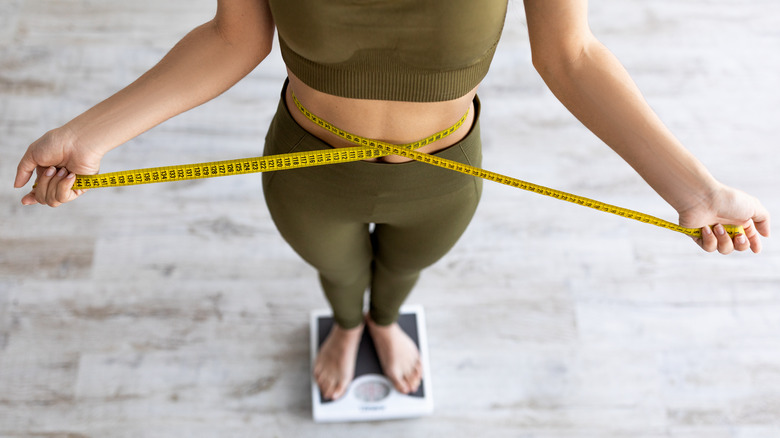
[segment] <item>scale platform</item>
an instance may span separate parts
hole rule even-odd
[[[416,343],[420,351],[423,370],[423,379],[416,393],[402,394],[395,389],[389,380],[383,375],[373,342],[366,329],[363,333],[356,362],[355,377],[344,395],[336,400],[324,400],[313,377],[311,382],[312,392],[313,418],[317,422],[371,421],[420,417],[433,413],[433,403],[424,314],[422,306],[403,306],[398,321],[400,326]],[[311,360],[312,370],[320,345],[324,342],[334,322],[329,310],[311,312],[310,326],[311,332]]]

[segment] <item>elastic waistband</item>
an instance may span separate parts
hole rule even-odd
[[[473,184],[474,177],[414,161],[402,163],[391,163],[359,161],[346,163],[283,171],[281,172],[294,172],[296,177],[306,179],[310,178],[322,181],[323,190],[333,190],[327,188],[331,181],[338,185],[338,190],[348,193],[367,195],[386,195],[410,191],[435,192],[446,193],[466,184]],[[322,150],[333,148],[329,144],[308,132],[293,119],[284,99],[287,83],[285,82],[277,110],[266,137],[265,156],[283,153]],[[468,134],[457,143],[432,155],[476,166],[481,166],[481,145],[479,124],[480,106],[479,98],[474,98],[474,120]]]

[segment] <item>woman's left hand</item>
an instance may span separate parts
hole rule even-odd
[[[707,252],[717,251],[722,254],[728,254],[735,250],[742,251],[749,249],[756,253],[761,251],[761,236],[770,237],[770,215],[758,199],[743,192],[726,186],[720,186],[706,199],[697,205],[679,212],[680,226],[702,229],[702,236],[693,240]],[[744,234],[740,234],[733,237],[724,231],[723,224],[740,225],[744,227]]]

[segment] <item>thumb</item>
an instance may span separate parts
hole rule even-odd
[[[757,202],[756,210],[752,218],[754,224],[756,229],[761,235],[765,237],[769,237],[770,233],[770,215],[768,211],[761,204]]]
[[[18,166],[16,175],[14,183],[14,188],[20,188],[24,186],[30,179],[33,173],[37,166],[37,164],[32,158],[29,153],[25,153]]]

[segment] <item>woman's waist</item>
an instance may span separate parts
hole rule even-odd
[[[467,136],[474,122],[475,110],[473,101],[476,93],[476,88],[466,95],[455,100],[440,102],[409,102],[379,101],[345,98],[322,93],[309,87],[291,74],[289,84],[285,93],[285,101],[292,117],[306,131],[333,147],[351,147],[356,145],[334,134],[310,120],[294,104],[293,94],[307,110],[336,127],[357,136],[378,140],[393,144],[405,144],[415,142],[453,126],[466,114],[466,118],[455,131],[439,140],[428,143],[416,150],[426,153],[434,153],[445,149],[457,143]],[[381,161],[391,163],[399,163],[411,161],[407,158],[396,156],[386,156],[370,161]]]

